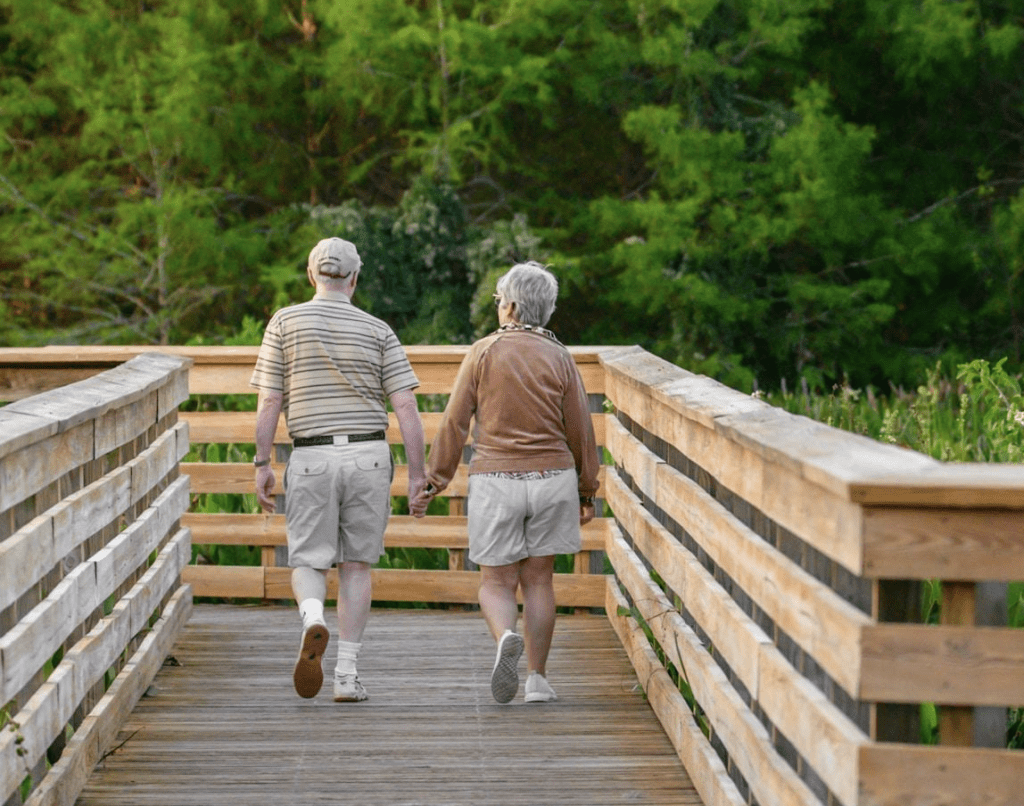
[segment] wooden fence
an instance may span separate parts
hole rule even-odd
[[[1006,750],[1007,707],[1024,704],[1024,631],[1006,628],[1005,582],[1024,579],[1024,467],[951,465],[793,416],[636,350],[605,356],[605,391],[615,410],[606,423],[606,443],[617,467],[606,475],[604,492],[617,520],[607,547],[619,583],[608,588],[608,610],[654,707],[708,805],[722,803],[959,806],[1024,803],[1024,752]],[[943,581],[942,624],[920,625],[920,583],[931,578]],[[916,745],[920,703],[939,704],[939,746]],[[663,665],[667,659],[692,693],[693,709]]]
[[[111,746],[125,718],[152,681],[191,612],[192,594],[180,574],[190,558],[190,536],[178,522],[188,506],[188,478],[179,474],[179,460],[188,452],[188,426],[177,421],[177,408],[187,397],[187,358],[151,355],[135,358],[103,374],[0,408],[0,705],[0,803],[72,804],[102,753]]]
[[[1024,752],[1005,749],[1007,708],[1024,705],[1024,631],[1005,627],[1005,583],[1024,579],[1024,467],[945,464],[791,415],[634,348],[573,348],[589,392],[595,396],[594,423],[607,458],[599,494],[610,509],[585,530],[584,551],[556,582],[559,605],[606,608],[656,713],[708,806],[723,804],[885,806],[1019,806],[1024,800]],[[448,549],[448,571],[375,570],[375,598],[387,601],[474,602],[477,575],[465,570],[464,467],[449,490],[452,514],[419,521],[393,516],[386,545]],[[182,517],[197,542],[259,546],[263,563],[246,567],[187,566],[182,575],[200,596],[289,599],[288,570],[278,566],[284,527],[280,516],[191,514]],[[0,351],[0,393],[15,399],[53,383],[62,366],[93,373],[140,350],[50,348],[37,351]],[[191,357],[190,392],[195,395],[253,394],[248,385],[255,349],[156,348]],[[195,445],[252,442],[254,412],[189,411],[183,413]],[[250,462],[183,463],[194,493],[253,493]],[[424,396],[447,394],[466,348],[410,347]],[[920,624],[920,587],[926,580],[942,581],[941,624]],[[936,703],[940,711],[938,745],[918,744],[917,715],[923,703]],[[423,418],[428,441],[435,435],[442,397]],[[392,493],[403,496],[406,478],[399,467]],[[286,459],[288,437],[281,428],[277,461]],[[601,576],[605,552],[614,573]],[[399,441],[394,422],[388,439]]]

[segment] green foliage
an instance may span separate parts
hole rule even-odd
[[[747,390],[803,381],[819,392],[845,381],[857,387],[910,384],[930,366],[1009,356],[1008,369],[1020,368],[1024,197],[1019,128],[1024,122],[1024,24],[1010,6],[985,0],[717,1],[554,0],[310,1],[297,9],[277,1],[179,0],[129,7],[112,0],[0,2],[0,339],[7,344],[223,341],[309,293],[302,270],[311,243],[326,234],[348,233],[370,257],[359,299],[412,342],[469,340],[490,327],[484,304],[498,270],[521,258],[552,262],[564,287],[552,326],[566,343],[637,343],[685,367]]]
[[[914,449],[944,461],[983,462],[1019,462],[1024,458],[1024,398],[1020,377],[1007,373],[1004,358],[993,364],[980,359],[958,365],[954,373],[944,371],[940,363],[926,373],[926,381],[913,395],[894,388],[890,399],[880,398],[869,388],[864,394],[846,384],[834,388],[830,396],[783,393],[769,397],[774,404],[843,429]],[[941,581],[929,580],[923,584],[921,607],[922,622],[932,624],[939,623],[942,597]],[[1024,581],[1007,585],[1007,625],[1017,628],[1024,628]],[[923,703],[920,712],[920,742],[934,745],[938,740],[938,711],[933,703]],[[1024,708],[1009,709],[1006,741],[1009,748],[1024,748]]]
[[[323,237],[340,236],[357,243],[363,264],[356,293],[361,307],[390,323],[404,343],[464,343],[470,341],[469,308],[474,286],[468,260],[465,209],[450,186],[421,182],[405,195],[397,208],[363,207],[355,202],[333,207],[315,207],[310,212],[307,241],[313,243]]]

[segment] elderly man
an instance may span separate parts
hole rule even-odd
[[[294,448],[285,472],[285,510],[292,589],[302,618],[302,636],[293,674],[295,690],[303,698],[314,698],[323,685],[322,659],[330,636],[324,617],[328,569],[338,564],[337,610],[339,637],[334,682],[334,701],[364,701],[368,696],[358,677],[356,665],[371,604],[371,567],[383,554],[383,537],[389,514],[393,463],[386,437],[388,423],[387,400],[393,405],[406,449],[409,473],[408,490],[410,500],[424,487],[424,438],[414,390],[420,384],[394,332],[387,324],[351,304],[362,265],[355,245],[338,237],[321,240],[310,252],[306,273],[316,292],[312,300],[278,310],[268,323],[250,384],[259,390],[255,444],[256,492],[263,511],[274,512],[275,476],[270,461],[279,415],[283,409]]]

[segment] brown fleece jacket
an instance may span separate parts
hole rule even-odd
[[[475,417],[470,474],[500,471],[532,471],[576,468],[580,495],[592,496],[597,492],[599,462],[586,393],[576,365],[568,350],[556,340],[538,330],[508,329],[498,331],[474,343],[461,365],[429,457],[426,479],[441,491],[447,486],[457,469],[472,421]]]

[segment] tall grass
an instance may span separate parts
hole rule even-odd
[[[953,377],[946,376],[938,365],[928,373],[924,383],[912,393],[893,387],[885,397],[873,389],[857,390],[845,385],[836,386],[830,395],[793,394],[783,391],[766,396],[769,402],[792,413],[801,414],[842,429],[889,443],[904,446],[943,461],[972,462],[1021,462],[1024,458],[1024,398],[1020,376],[1011,376],[1004,369],[1005,357],[993,365],[982,359],[959,365]],[[1007,622],[1011,627],[1024,628],[1024,581],[1009,584],[1007,595]],[[941,583],[934,579],[923,586],[922,621],[937,624],[940,615]],[[1012,748],[1024,748],[1024,707],[1009,710],[1007,745]],[[922,706],[921,737],[926,744],[937,741],[937,710],[932,704]]]

